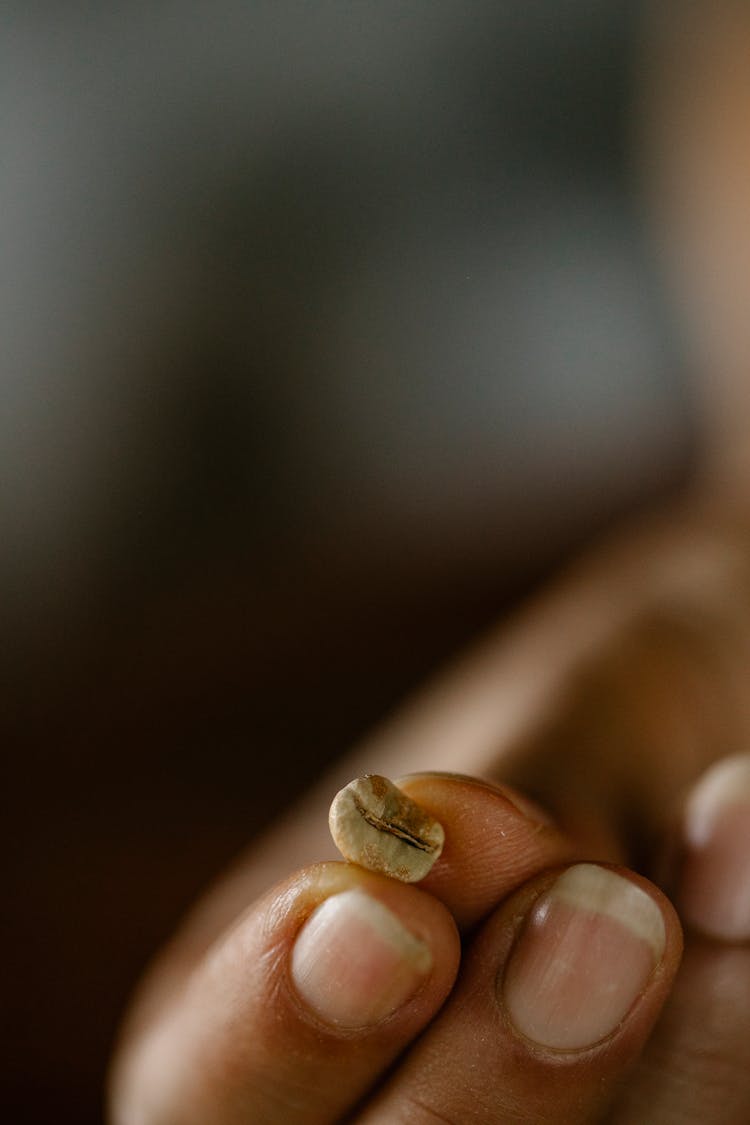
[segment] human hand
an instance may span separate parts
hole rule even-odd
[[[324,854],[320,833],[326,819],[314,803],[290,819],[202,906],[157,969],[133,1015],[113,1081],[113,1119],[117,1122],[334,1121],[349,1113],[364,1121],[513,1121],[746,1121],[749,1084],[739,1063],[748,1028],[746,950],[690,934],[685,960],[656,1033],[649,1037],[679,962],[679,930],[671,909],[654,887],[623,871],[614,886],[651,903],[662,920],[664,943],[660,953],[658,927],[639,931],[655,952],[653,973],[640,969],[637,1001],[620,1009],[617,1026],[608,1026],[593,998],[578,1014],[589,1021],[589,1043],[549,1041],[555,1017],[528,1023],[521,990],[505,987],[524,960],[510,950],[517,928],[540,935],[542,956],[554,965],[555,936],[545,935],[541,917],[554,914],[555,880],[575,858],[623,860],[637,840],[643,861],[655,869],[676,812],[663,799],[671,768],[675,792],[720,749],[702,745],[683,755],[659,728],[654,707],[651,768],[636,786],[646,738],[623,749],[618,724],[631,732],[639,726],[624,703],[693,666],[693,648],[674,642],[674,620],[666,618],[669,645],[642,644],[653,632],[654,613],[623,615],[602,633],[601,614],[586,612],[579,586],[572,609],[551,605],[511,643],[520,671],[536,667],[547,701],[508,735],[507,714],[495,713],[506,739],[489,739],[487,692],[503,683],[494,642],[421,707],[382,735],[380,751],[366,750],[373,769],[400,758],[408,769],[426,754],[424,736],[440,716],[454,738],[455,765],[525,780],[568,827],[567,833],[519,810],[495,789],[455,778],[422,777],[405,784],[446,826],[449,843],[438,865],[418,890],[336,864],[305,870],[253,906],[217,941],[218,934],[265,881],[301,854]],[[320,998],[335,999],[342,958],[324,989],[314,973],[295,985],[292,943],[319,902],[345,904],[345,891],[366,891],[430,951],[408,942],[415,978],[389,968],[391,1014],[371,1008],[369,1025],[353,1028],[351,1011],[320,1017]],[[586,661],[577,653],[566,693],[551,690],[556,634],[566,614],[591,629]],[[627,930],[616,922],[597,960],[616,992],[636,980],[614,949]],[[560,984],[553,974],[538,976],[543,1002]],[[590,571],[582,583],[595,607],[598,599]],[[457,982],[458,955],[455,924],[466,941]],[[611,558],[604,567],[609,592],[617,589]],[[550,623],[550,646],[539,645],[544,620]],[[441,740],[432,739],[432,751],[441,758]],[[593,741],[606,748],[606,755],[592,753]],[[621,1080],[640,1055],[626,1086]],[[537,979],[538,959],[526,978]]]
[[[113,1120],[150,1123],[333,1122],[350,1115],[362,1122],[477,1121],[589,1121],[596,1118],[640,1050],[667,995],[681,952],[680,927],[661,892],[634,875],[594,864],[575,864],[575,845],[521,798],[489,784],[458,777],[419,774],[401,784],[446,827],[444,854],[418,889],[350,865],[329,862],[301,870],[254,904],[198,960],[170,966],[135,1016],[114,1082]],[[547,987],[538,988],[537,971],[547,962]]]

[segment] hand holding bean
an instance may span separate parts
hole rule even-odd
[[[732,609],[721,537],[712,546],[720,598],[703,575],[694,617],[685,611],[695,592],[676,582],[669,612],[652,613],[654,588],[642,580],[639,604],[614,615],[608,631],[585,607],[606,587],[610,609],[636,555],[642,573],[650,551],[655,585],[673,570],[659,538],[618,560],[616,551],[533,612],[508,640],[493,641],[343,768],[350,777],[369,763],[394,774],[434,763],[514,779],[514,789],[466,777],[425,772],[399,780],[397,794],[370,778],[340,799],[339,814],[354,817],[356,848],[371,830],[392,849],[426,841],[425,823],[444,827],[443,852],[416,886],[352,862],[305,865],[263,894],[270,880],[328,852],[325,808],[345,778],[329,779],[301,810],[268,836],[196,912],[150,976],[126,1026],[112,1077],[111,1112],[115,1125],[335,1122],[343,1117],[386,1125],[432,1121],[584,1123],[603,1120],[625,1125],[698,1119],[706,1125],[730,1125],[750,1119],[750,1080],[741,1061],[750,1030],[750,950],[740,943],[750,938],[750,760],[741,754],[722,767],[709,766],[743,737],[742,715],[729,710],[735,661],[750,649],[739,594]],[[708,720],[696,729],[668,723],[664,705],[684,682],[691,686],[682,708],[687,714],[699,692],[703,717],[713,719],[713,684],[724,706],[722,728]],[[663,881],[688,927],[684,960],[680,921],[661,889],[620,864],[636,860]],[[411,804],[405,822],[376,801],[376,790],[398,803],[403,792],[427,817],[415,833]],[[566,619],[590,638],[572,661],[559,642]],[[405,866],[393,851],[377,860],[386,871]],[[712,659],[724,643],[720,676],[714,678]],[[528,718],[518,717],[518,698],[528,699]],[[366,847],[350,859],[373,857]]]

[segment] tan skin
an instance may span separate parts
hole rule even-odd
[[[723,351],[703,332],[704,359],[721,376],[709,474],[683,506],[623,533],[577,566],[511,625],[488,637],[335,770],[301,806],[258,843],[193,912],[144,982],[126,1022],[110,1080],[110,1115],[115,1125],[365,1122],[526,1122],[732,1125],[750,1120],[750,948],[704,936],[688,926],[681,936],[679,824],[686,797],[713,761],[750,749],[750,522],[745,501],[743,427],[730,441],[721,408],[736,419],[750,397],[741,379],[745,322],[727,313]],[[590,1047],[560,1053],[531,1042],[515,1029],[498,990],[523,919],[557,876],[581,859],[611,865],[652,899],[664,922],[665,945],[656,968],[615,1030]],[[706,173],[748,159],[723,113],[724,131],[710,129],[712,97],[731,108],[737,122],[750,120],[750,68],[725,65],[742,43],[750,50],[750,16],[737,4],[692,7],[683,70],[669,78],[676,38],[657,44],[652,116],[645,131],[655,194],[670,220],[668,240],[705,265],[710,203],[739,208],[739,199],[717,198],[735,179]],[[317,904],[355,886],[367,891],[431,948],[432,966],[420,988],[388,1018],[354,1031],[327,1024],[300,999],[290,975],[291,948]],[[368,770],[406,779],[403,787],[439,818],[446,828],[446,850],[427,880],[415,888],[334,861],[326,824],[326,807],[339,785]],[[707,91],[693,132],[675,133],[673,98],[678,80]],[[727,261],[739,239],[715,245],[717,275],[729,279],[748,263]],[[697,265],[690,295],[692,322],[701,325],[701,276]],[[697,187],[677,198],[694,162]],[[750,212],[737,215],[738,229],[750,228]],[[711,53],[695,49],[711,35]],[[521,794],[550,812],[547,820]]]
[[[492,637],[344,765],[292,818],[259,844],[197,909],[154,970],[136,1003],[113,1079],[113,1121],[155,1122],[334,1121],[355,1110],[361,1121],[642,1121],[645,1103],[652,1122],[693,1120],[726,1122],[747,1120],[750,1080],[737,1064],[750,1023],[743,987],[722,995],[720,1064],[713,1026],[704,1019],[729,964],[744,978],[746,952],[689,933],[682,968],[680,925],[671,907],[652,883],[643,883],[663,914],[668,943],[659,968],[630,1014],[601,1046],[565,1055],[530,1046],[499,1020],[494,984],[508,954],[507,937],[521,902],[576,858],[626,862],[637,842],[643,865],[656,869],[686,789],[711,760],[748,742],[747,718],[732,698],[731,670],[748,667],[750,628],[738,618],[730,632],[722,616],[728,571],[739,584],[747,574],[734,558],[739,532],[686,516],[679,534],[672,525],[628,536],[571,576],[501,637]],[[435,949],[435,974],[413,1004],[362,1037],[320,1028],[288,988],[288,964],[293,937],[314,906],[335,888],[365,881],[419,934],[429,930]],[[329,854],[325,805],[340,781],[367,768],[392,774],[423,768],[430,761],[440,769],[459,762],[479,776],[512,776],[559,818],[555,825],[525,813],[489,784],[426,774],[404,782],[406,789],[444,822],[449,843],[433,871],[418,889],[347,866],[294,867]],[[702,561],[699,581],[668,582],[677,552]],[[693,699],[696,714],[681,714],[685,729],[672,723],[662,701]],[[714,1058],[715,1074],[684,1079],[686,1060]],[[287,880],[263,899],[255,897],[283,873]],[[465,940],[457,971],[454,924]],[[534,691],[521,692],[521,684],[536,669]],[[477,1066],[477,1041],[487,1057]],[[702,632],[684,625],[700,618]],[[668,882],[678,883],[678,860]],[[606,740],[607,755],[592,752]]]

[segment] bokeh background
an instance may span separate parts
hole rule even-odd
[[[151,2],[4,4],[0,21],[0,706],[4,796],[4,1121],[86,1125],[100,1120],[101,1078],[119,1014],[143,964],[209,878],[329,763],[435,667],[616,520],[675,491],[690,471],[697,431],[685,363],[668,309],[633,159],[642,46],[639,4],[590,0],[324,4]]]

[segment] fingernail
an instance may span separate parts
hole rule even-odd
[[[542,1046],[563,1050],[576,1050],[595,1044],[615,1031],[644,989],[665,948],[665,927],[660,909],[644,890],[608,869],[590,864],[571,866],[535,903],[512,952],[502,984],[502,997],[510,1019],[520,1033]]]
[[[502,793],[510,803],[530,821],[549,827],[554,827],[556,823],[552,815],[534,800],[508,787],[501,787]]]
[[[705,932],[725,940],[745,940],[750,938],[750,754],[726,759],[709,769],[695,787],[687,802],[683,820],[684,851],[678,895],[679,904],[685,921]]]
[[[325,1021],[346,1028],[366,1027],[378,1023],[393,1013],[411,997],[426,977],[432,965],[432,954],[427,944],[411,933],[387,907],[361,890],[354,889],[330,897],[316,909],[301,929],[292,954],[291,969],[293,982],[301,998]]]

